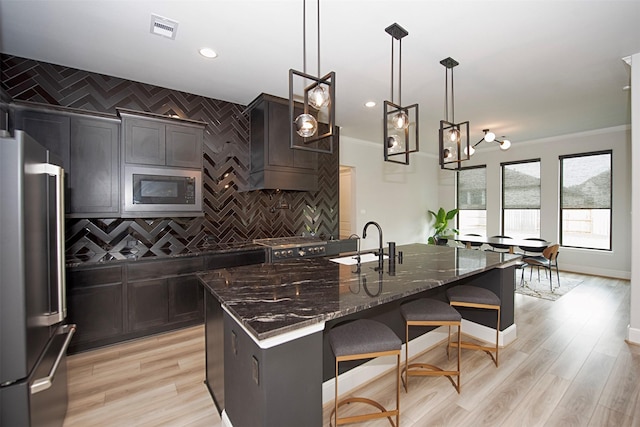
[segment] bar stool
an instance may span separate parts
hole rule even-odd
[[[492,359],[497,367],[499,363],[498,354],[499,356],[499,344],[500,312],[501,302],[498,296],[490,290],[474,286],[464,285],[459,285],[447,289],[446,293],[452,307],[466,307],[490,310],[496,310],[497,314],[496,333],[496,338],[495,347],[491,347],[464,341],[459,345],[463,348],[485,351]],[[456,343],[451,343],[450,346],[456,346]],[[495,357],[491,354],[495,352]]]
[[[459,394],[460,392],[460,369],[461,335],[460,331],[462,318],[459,312],[450,305],[442,301],[426,298],[422,298],[401,305],[400,311],[405,321],[406,343],[405,345],[406,353],[404,373],[404,381],[405,391],[408,391],[408,376],[447,376]],[[417,363],[409,364],[409,326],[448,326],[449,329],[447,347],[447,357],[449,357],[451,326],[457,326],[458,330],[457,357],[457,371],[446,370],[434,365],[422,363]],[[454,381],[453,376],[457,376],[457,383]]]
[[[329,332],[329,341],[335,357],[335,402],[331,417],[336,426],[343,424],[358,422],[380,418],[388,418],[392,426],[398,427],[400,414],[400,358],[402,342],[390,328],[379,322],[368,319],[359,319],[335,326]],[[389,355],[396,355],[397,359],[396,377],[396,410],[388,410],[379,403],[371,399],[359,397],[352,397],[338,401],[338,368],[339,362],[374,358]],[[338,418],[338,407],[354,402],[366,403],[379,409],[381,411],[354,416]],[[394,415],[396,419],[395,425],[392,419]]]

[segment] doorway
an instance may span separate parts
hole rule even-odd
[[[356,222],[355,207],[355,168],[353,167],[340,165],[339,170],[339,238],[344,239],[355,233]]]

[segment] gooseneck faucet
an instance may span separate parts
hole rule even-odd
[[[374,225],[378,229],[379,235],[379,249],[378,251],[379,263],[378,267],[380,271],[381,270],[383,269],[383,234],[382,230],[380,226],[377,222],[373,221],[370,221],[365,224],[362,235],[363,238],[366,238],[366,236],[367,229],[370,225]]]

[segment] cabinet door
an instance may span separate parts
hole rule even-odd
[[[166,162],[165,151],[166,142],[165,137],[165,124],[149,120],[128,118],[123,121],[125,129],[124,131],[125,159],[126,163],[133,163],[164,166]]]
[[[168,279],[169,293],[169,322],[172,323],[199,319],[203,319],[203,289],[195,275],[173,277]]]
[[[111,216],[118,213],[120,205],[119,194],[119,125],[113,121],[89,118],[74,118],[71,121],[70,163],[69,174],[70,200],[70,213],[83,216]]]
[[[168,322],[168,291],[166,279],[157,279],[135,282],[129,282],[127,291],[128,295],[128,309],[129,331],[140,331],[151,328],[165,326]]]
[[[51,152],[54,156],[61,160],[63,169],[68,170],[69,166],[70,123],[69,117],[59,114],[28,110],[17,109],[16,114],[16,118],[15,129],[23,130]]]
[[[194,168],[201,169],[202,165],[203,135],[202,129],[185,126],[166,125],[166,165],[170,166]]]
[[[77,325],[77,331],[71,343],[70,350],[92,348],[92,343],[111,338],[116,338],[124,332],[122,266],[110,266],[72,271],[67,271],[67,289],[68,323],[73,323]]]
[[[290,146],[290,131],[291,125],[289,122],[289,106],[270,101],[268,108],[268,113],[269,117],[268,122],[269,129],[268,162],[271,166],[293,167],[297,169],[308,169],[310,172],[315,171],[317,160],[317,154],[312,152],[298,149],[292,149]],[[303,113],[301,109],[295,112],[297,113]]]
[[[116,336],[123,333],[122,310],[122,283],[94,286],[72,290],[68,294],[68,321],[77,325],[77,332],[73,339],[78,344]]]

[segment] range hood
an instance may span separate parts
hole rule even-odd
[[[246,107],[250,116],[250,135],[251,155],[249,185],[247,191],[256,190],[275,190],[318,191],[318,178],[317,174],[318,154],[313,152],[290,148],[289,100],[262,93]]]

